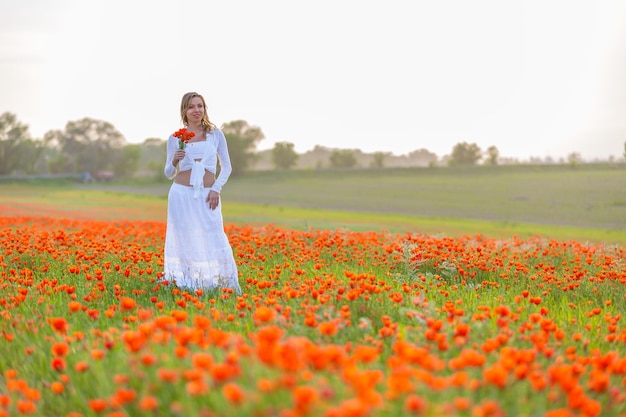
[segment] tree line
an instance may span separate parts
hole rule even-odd
[[[167,141],[159,138],[149,138],[140,144],[129,144],[121,133],[109,122],[88,118],[68,122],[64,129],[47,131],[42,139],[33,139],[28,130],[28,126],[17,119],[16,115],[5,111],[0,117],[0,175],[57,175],[98,177],[102,173],[121,178],[134,176],[140,171],[162,176],[166,155],[166,147]],[[253,126],[242,120],[226,123],[222,128],[228,141],[230,155],[233,162],[233,175],[237,175],[249,169],[254,160],[257,143],[265,137],[260,128]],[[286,156],[280,156],[282,161]]]
[[[0,176],[17,175],[58,175],[98,177],[104,173],[117,177],[149,176],[162,177],[166,151],[166,140],[150,137],[140,144],[129,144],[121,133],[109,122],[88,118],[68,122],[64,129],[47,131],[41,139],[32,139],[27,125],[19,121],[16,115],[5,111],[0,117]],[[499,150],[491,145],[485,152],[475,143],[461,142],[456,144],[449,155],[440,160],[437,155],[425,149],[420,149],[403,156],[395,156],[388,152],[376,152],[365,156],[359,149],[331,149],[319,146],[304,154],[297,154],[293,143],[285,141],[277,142],[270,151],[257,152],[257,145],[266,137],[260,127],[249,125],[245,120],[235,120],[220,126],[227,139],[233,168],[233,177],[252,170],[257,166],[283,170],[296,169],[301,166],[342,169],[356,168],[365,160],[369,168],[384,168],[393,160],[394,165],[404,162],[413,166],[470,165],[482,164],[495,165],[500,161]],[[576,163],[582,159],[574,152],[568,158],[568,163]],[[626,142],[623,155],[626,159]]]

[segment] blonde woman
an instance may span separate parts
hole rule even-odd
[[[231,174],[232,168],[225,136],[208,118],[205,101],[202,95],[194,92],[183,94],[180,109],[180,114],[184,127],[168,137],[164,174],[173,181],[168,194],[167,223],[164,251],[164,280],[190,290],[230,288],[240,295],[241,291],[238,280],[238,271],[231,246],[224,230],[222,217],[220,192]],[[220,166],[220,174],[216,176],[218,162]]]

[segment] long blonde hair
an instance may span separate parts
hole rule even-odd
[[[182,123],[186,126],[188,125],[188,121],[186,113],[190,103],[193,98],[198,97],[202,100],[204,112],[201,122],[202,127],[206,132],[210,133],[212,130],[217,129],[217,126],[209,120],[207,112],[206,103],[204,98],[201,94],[194,92],[189,92],[184,94],[181,101],[180,111]]]

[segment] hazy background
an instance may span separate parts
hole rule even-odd
[[[164,139],[180,126],[178,109],[182,93],[194,90],[206,95],[211,119],[219,125],[239,118],[261,128],[267,137],[258,145],[262,151],[281,141],[294,142],[296,152],[306,152],[316,145],[403,154],[422,147],[443,156],[458,142],[474,142],[484,149],[494,144],[504,157],[561,157],[578,151],[585,160],[623,155],[626,127],[626,2],[620,0],[580,1],[563,0],[525,1],[359,1],[345,0],[305,2],[236,0],[232,1],[152,0],[23,0],[19,2],[0,1],[0,112],[12,112],[38,138],[51,129],[63,129],[68,121],[87,117],[109,121],[133,144],[154,137]]]

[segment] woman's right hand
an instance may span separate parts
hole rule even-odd
[[[178,162],[184,158],[185,156],[185,150],[183,149],[177,149],[174,154],[173,160],[176,162]]]

